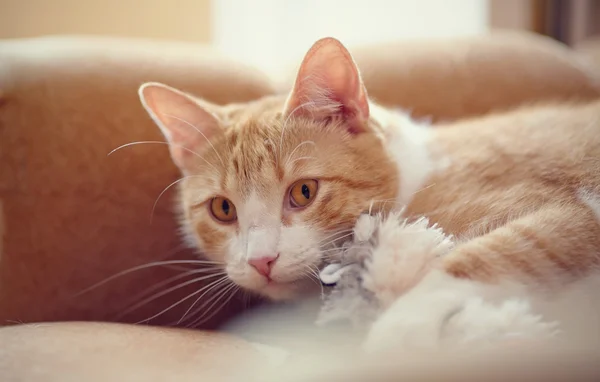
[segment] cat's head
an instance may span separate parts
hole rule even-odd
[[[246,104],[222,106],[213,105],[161,84],[149,83],[140,88],[142,103],[167,138],[173,162],[181,169],[184,178],[180,183],[180,200],[185,231],[208,259],[224,262],[228,277],[243,288],[273,299],[291,299],[319,287],[312,274],[333,254],[332,246],[349,237],[357,217],[372,206],[392,205],[398,190],[397,169],[384,147],[380,128],[370,115],[370,104],[358,70],[349,53],[339,41],[328,37],[315,43],[303,59],[294,87],[287,99],[267,98]]]

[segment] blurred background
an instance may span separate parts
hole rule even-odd
[[[81,35],[99,35],[177,40],[211,44],[228,55],[272,72],[280,69],[281,57],[297,58],[317,39],[324,36],[335,36],[348,45],[408,38],[439,37],[451,37],[484,33],[497,28],[527,30],[545,34],[571,45],[575,45],[600,33],[600,0],[375,0],[107,0],[0,0],[0,38],[16,38],[58,34]]]

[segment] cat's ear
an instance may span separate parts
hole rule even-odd
[[[284,115],[304,115],[319,120],[342,118],[352,133],[362,133],[366,128],[369,115],[369,104],[366,90],[362,82],[359,71],[351,55],[341,42],[333,38],[325,38],[316,42],[307,53],[301,65],[293,88],[287,100],[284,111]]]
[[[184,172],[190,169],[193,162],[198,160],[198,156],[204,149],[210,145],[210,141],[216,136],[224,133],[216,116],[201,106],[191,97],[180,91],[159,83],[145,83],[139,89],[139,95],[143,106],[161,130],[167,140],[172,158],[175,164]]]

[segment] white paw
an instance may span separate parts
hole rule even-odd
[[[544,339],[549,338],[557,334],[557,322],[544,322],[541,316],[533,314],[529,303],[522,299],[509,299],[497,305],[485,301],[481,298],[471,298],[465,302],[463,309],[449,320],[448,324],[443,334],[445,343],[464,344],[472,344],[476,343],[483,344],[515,339]]]
[[[353,229],[354,233],[354,242],[365,242],[369,240],[375,231],[379,222],[379,218],[377,217],[366,214],[362,214],[358,219]]]
[[[370,217],[372,225],[375,220],[378,229],[374,233],[372,254],[366,265],[366,269],[363,275],[363,287],[372,292],[384,307],[388,306],[403,294],[419,282],[423,277],[434,265],[439,258],[449,252],[453,246],[451,237],[445,235],[442,230],[434,226],[430,226],[427,219],[419,219],[410,223],[401,217],[400,213],[392,213],[386,219]],[[363,221],[361,225],[368,225]]]
[[[497,305],[484,301],[481,296],[488,295],[493,286],[489,286],[470,281],[456,279],[439,271],[432,271],[417,287],[398,299],[378,319],[372,326],[364,345],[366,351],[372,352],[390,349],[409,350],[436,350],[442,348],[453,348],[465,346],[496,344],[502,341],[517,338],[534,339],[544,339],[553,336],[556,331],[556,324],[542,322],[541,317],[532,314],[528,305],[524,300],[509,299]]]
[[[464,288],[444,288],[444,280],[451,278],[438,271],[432,271],[421,283],[404,295],[396,300],[374,323],[370,330],[365,343],[365,350],[371,352],[388,349],[394,347],[413,350],[420,349],[433,349],[439,346],[442,330],[444,326],[451,316],[461,310],[465,302],[472,295]]]

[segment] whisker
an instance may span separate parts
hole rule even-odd
[[[137,142],[132,142],[119,146],[108,153],[107,156],[111,155],[115,152],[124,148],[136,145],[143,144],[158,144],[167,145],[168,147],[169,143],[168,142],[160,141],[135,141]]]
[[[202,177],[198,175],[189,175],[181,178],[173,182],[163,189],[161,193],[159,194],[154,203],[151,212],[150,219],[150,223],[152,223],[154,213],[157,205],[159,201],[163,194],[173,186],[186,179],[191,178],[198,177]]]
[[[223,277],[224,273],[215,273],[199,277],[193,279],[176,285],[163,291],[153,295],[134,305],[127,309],[118,316],[116,318],[117,320],[132,312],[141,307],[155,300],[176,290],[180,289],[184,287],[213,277],[219,276]],[[146,320],[143,320],[138,323],[149,321],[154,318],[159,316],[170,309],[178,305],[182,302],[188,298],[182,300],[178,303],[174,304],[167,309],[156,315]],[[205,289],[201,288],[199,291],[195,292],[188,297],[193,297],[196,293],[200,293]]]
[[[302,142],[296,146],[296,147],[289,155],[284,166],[285,167],[288,165],[289,161],[295,152],[302,146],[306,144],[311,144],[316,147],[316,143],[313,141],[304,141]]]
[[[330,240],[330,241],[326,243],[320,244],[321,247],[325,247],[333,243],[341,240],[348,237],[352,236],[354,233],[355,232],[351,232],[339,237],[334,238],[336,239]]]
[[[312,274],[312,273],[304,271],[305,272],[301,272],[302,276],[307,279],[321,288],[321,295],[323,295],[323,291],[324,292],[322,288],[321,282],[315,278]]]
[[[288,164],[292,164],[300,160],[312,159],[316,159],[316,157],[306,156],[302,157],[300,157],[295,159]]]
[[[198,268],[194,267],[193,267],[181,265],[166,265],[165,268],[170,270],[183,272],[196,269]]]
[[[12,320],[8,319],[3,321],[6,323],[11,324],[16,324],[21,325],[25,324],[25,322],[20,320]]]
[[[174,303],[165,309],[148,318],[144,320],[139,321],[135,324],[147,323],[155,318],[156,318],[164,314],[170,310],[181,304],[191,298],[202,292],[206,289],[212,285],[212,283],[207,285],[206,285],[196,291],[193,292],[189,294],[185,297]],[[222,280],[228,276],[223,276],[221,279],[220,279],[216,281]]]
[[[430,188],[436,185],[436,183],[432,183],[416,191],[411,195],[415,196],[414,195]]]
[[[186,124],[194,129],[203,136],[208,143],[211,147],[219,159],[224,168],[225,166],[224,162],[215,148],[211,142],[201,130],[189,122],[183,119],[170,114],[165,114],[165,115],[180,121]]]
[[[208,165],[216,172],[219,172],[217,168],[200,155],[194,151],[182,145],[178,145],[178,144],[161,141],[137,141],[135,142],[131,142],[120,146],[114,149],[107,154],[108,157],[115,152],[121,149],[132,146],[142,144],[160,144],[170,146],[175,146],[180,148],[192,154],[201,159]]]
[[[349,232],[353,232],[353,229],[346,229],[344,230],[336,231],[336,232],[327,236],[319,241],[319,243],[320,243],[333,237],[340,234],[345,234]]]
[[[341,230],[333,233],[320,240],[317,244],[321,249],[330,245],[334,245],[337,241],[349,236],[353,235],[353,229],[344,229],[346,230]],[[309,247],[299,253],[298,256],[304,255],[305,253],[314,249],[313,247]],[[320,249],[320,252],[327,251],[327,250]],[[340,237],[334,237],[338,235],[343,235]],[[330,240],[325,243],[322,242],[326,240]],[[338,249],[337,247],[333,249]]]
[[[306,270],[303,269],[302,271],[304,275],[308,276],[311,280],[316,281],[320,284],[320,280],[318,275],[318,271],[315,271],[310,265],[306,265],[305,263],[304,267],[305,265]]]
[[[279,159],[278,157],[280,156],[279,151],[277,147],[274,143],[271,138],[268,138],[269,143],[273,150],[273,152],[277,151],[278,152],[276,156],[274,157],[275,161],[275,168],[278,168],[279,166]]]
[[[279,155],[281,158],[281,153],[283,145],[283,141],[285,132],[285,130],[289,121],[292,117],[295,112],[300,109],[303,105],[299,105],[290,112],[284,121],[282,125],[282,129],[280,137],[279,148]]]
[[[391,202],[395,204],[402,204],[402,202],[396,200],[396,198],[390,198],[388,199],[372,199],[371,202],[374,203],[384,203]]]
[[[381,210],[384,210],[388,203],[404,207],[405,203],[399,201],[394,198],[389,198],[391,199],[386,199],[376,200],[374,199],[370,201],[369,215],[370,214],[372,214],[372,209],[374,205],[378,205],[381,204],[381,207],[377,208],[378,212],[381,212]]]
[[[130,299],[130,303],[126,304],[128,306],[135,303],[140,301],[141,299],[166,286],[175,281],[197,274],[217,271],[223,269],[220,267],[215,267],[211,268],[203,268],[188,270],[185,272],[178,274],[151,286],[142,292],[137,294],[136,296]]]
[[[279,152],[279,157],[281,157],[281,154],[283,146],[283,142],[285,131],[286,128],[289,122],[289,121],[296,112],[302,108],[306,106],[311,104],[313,102],[307,102],[299,105],[290,112],[286,118],[282,126],[281,137],[280,135]]]
[[[178,325],[185,319],[188,314],[197,303],[208,293],[214,289],[220,287],[221,284],[227,283],[228,279],[227,278],[223,278],[215,281],[208,285],[212,286],[209,288],[196,299],[190,306],[182,316],[176,324],[177,325]]]
[[[396,205],[400,205],[405,206],[405,202],[400,201],[396,198],[389,198],[391,199],[371,200],[369,210],[369,214],[372,214],[372,211],[373,203],[383,203],[382,209],[385,209],[387,203],[392,203]],[[410,196],[413,196],[432,187],[436,185],[435,183],[432,183],[425,186],[412,193]]]
[[[337,251],[341,251],[346,248],[344,248],[341,246],[337,247],[327,248],[320,251],[321,253],[325,253]],[[359,248],[366,247],[370,247],[370,245],[362,245],[358,243],[353,243],[352,246],[352,248]]]
[[[332,247],[334,248],[329,248],[321,250],[320,253],[323,254],[330,252],[337,251],[341,251],[342,249],[342,247]]]
[[[197,260],[168,260],[166,261],[158,261],[144,264],[122,271],[99,282],[87,288],[73,296],[73,298],[78,297],[95,289],[113,280],[131,273],[141,270],[154,267],[161,266],[176,264],[187,264],[210,265],[223,265],[223,263],[215,262],[211,261]]]
[[[228,283],[224,283],[219,285],[218,289],[214,288],[217,289],[214,294],[207,299],[201,306],[197,307],[189,317],[188,321],[192,322],[197,322],[202,319],[213,306],[217,303],[221,296],[231,289],[231,288],[236,285],[230,282]],[[190,328],[193,324],[189,324],[185,326]],[[211,304],[206,310],[203,309]],[[201,313],[198,317],[196,316]]]
[[[320,287],[321,295],[322,298],[325,294],[323,284],[319,276],[319,272],[318,269],[313,269],[309,264],[308,267],[314,277],[314,280],[316,284]]]
[[[215,304],[225,295],[230,291],[232,292],[229,297],[225,299],[221,305],[217,308],[213,310],[213,313],[201,320],[198,319],[194,322],[189,325],[189,327],[196,327],[208,321],[212,318],[228,304],[229,302],[235,295],[240,288],[240,287],[232,283],[232,286],[223,293],[215,302]],[[212,306],[208,308],[209,310]]]

